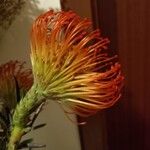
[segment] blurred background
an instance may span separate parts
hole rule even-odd
[[[87,121],[87,124],[83,126],[79,126],[69,121],[59,106],[51,102],[51,103],[47,105],[45,110],[41,113],[37,122],[47,123],[46,127],[32,133],[30,136],[34,138],[34,142],[39,143],[46,144],[47,147],[42,149],[53,150],[133,150],[150,150],[150,146],[149,142],[150,136],[150,76],[150,27],[150,0],[78,0],[33,0],[27,1],[23,0],[14,12],[12,5],[8,5],[10,13],[3,13],[9,11],[2,9],[5,7],[2,5],[10,0],[2,0],[0,7],[0,63],[4,63],[11,59],[26,60],[29,67],[30,65],[30,60],[29,56],[30,52],[30,30],[32,23],[37,16],[43,12],[51,8],[62,9],[67,10],[71,9],[75,11],[83,17],[87,17],[93,19],[93,28],[101,28],[103,36],[109,37],[111,43],[109,47],[110,53],[117,54],[122,65],[122,69],[126,79],[122,97],[118,103],[110,109],[106,110],[86,119],[77,117],[78,121]],[[14,0],[16,3],[21,0]],[[77,119],[74,115],[72,119]]]

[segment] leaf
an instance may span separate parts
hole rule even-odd
[[[23,141],[19,144],[18,149],[27,148],[29,143],[30,143],[34,140],[31,138],[29,139],[27,139]]]
[[[20,95],[20,90],[18,82],[15,76],[14,75],[15,84],[16,94],[16,98],[17,102],[19,102],[21,98]]]
[[[30,150],[33,148],[42,148],[47,146],[44,144],[31,143],[29,143],[28,146]]]
[[[4,131],[8,130],[10,123],[6,109],[5,107],[4,109],[4,105],[1,105],[0,114],[0,127],[4,130],[6,130]]]
[[[30,110],[30,114],[32,114],[29,116],[33,116],[32,117],[29,124],[28,123],[29,127],[32,127],[39,114],[42,110],[44,105],[45,105],[46,102],[44,101],[42,104],[38,105],[35,106],[31,112]]]
[[[46,126],[46,123],[41,123],[43,124],[39,124],[33,127],[33,130],[35,130],[43,127]]]
[[[0,150],[6,150],[6,139],[4,138],[0,138]]]

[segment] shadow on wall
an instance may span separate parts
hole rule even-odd
[[[20,11],[18,15],[18,12],[15,16],[11,17],[10,18],[10,19],[14,18],[14,20],[9,22],[11,22],[11,24],[6,28],[2,28],[4,27],[0,26],[0,45],[1,49],[0,51],[0,55],[3,56],[0,61],[1,61],[0,63],[7,61],[11,59],[19,59],[24,60],[28,62],[29,58],[29,52],[26,51],[29,50],[30,32],[31,26],[34,19],[44,11],[44,9],[40,8],[39,7],[40,2],[39,1],[35,1],[31,0],[30,1],[26,1],[22,8],[18,11]],[[7,55],[10,54],[11,52],[11,55]],[[7,23],[7,20],[6,21]]]

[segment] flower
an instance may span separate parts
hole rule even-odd
[[[65,12],[63,11],[57,12],[50,10],[37,18],[33,25],[31,35],[31,56],[32,66],[33,70],[34,82],[39,88],[47,98],[52,99],[68,107],[75,113],[82,116],[88,116],[93,114],[100,110],[107,108],[113,105],[120,98],[121,94],[121,90],[123,82],[123,78],[120,65],[117,60],[117,56],[109,56],[107,48],[107,44],[110,43],[108,39],[102,37],[99,30],[92,31],[92,22],[88,19],[84,19],[80,18],[77,14],[71,11]]]
[[[7,102],[7,106],[5,106],[10,108],[10,109],[15,107],[17,103],[17,93],[16,88],[18,88],[21,95],[19,96],[23,96],[29,89],[32,85],[33,80],[31,74],[31,70],[27,69],[24,68],[24,62],[14,61],[10,61],[4,64],[0,65],[0,101],[2,101],[2,98],[5,105]],[[16,87],[17,86],[19,87]]]

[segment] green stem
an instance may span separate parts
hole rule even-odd
[[[12,128],[9,140],[7,147],[7,150],[16,150],[19,143],[22,137],[25,133],[27,126],[26,126],[28,122],[28,118],[32,112],[33,112],[37,105],[38,105],[43,101],[42,94],[38,90],[37,86],[35,86],[33,85],[32,87],[25,96],[16,107],[15,111],[13,115],[12,126]]]
[[[24,134],[24,132],[22,128],[15,126],[14,127],[11,133],[10,140],[9,138],[8,150],[16,150],[17,148],[17,144],[18,146],[19,142]]]

